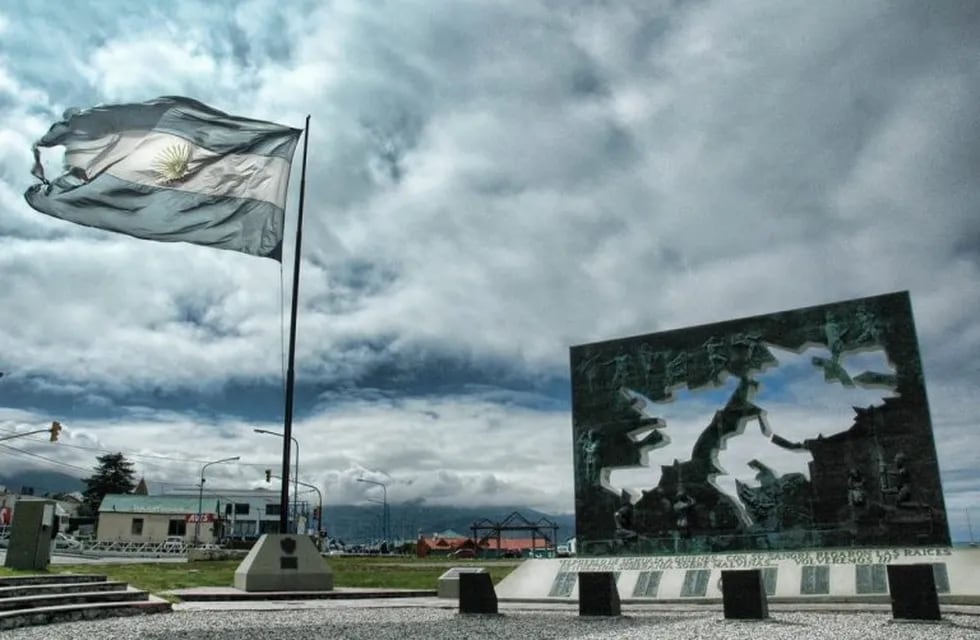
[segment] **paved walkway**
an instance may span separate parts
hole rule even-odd
[[[868,605],[841,605],[810,611],[773,607],[769,621],[725,621],[719,606],[632,605],[624,607],[623,616],[615,618],[579,618],[575,605],[501,603],[499,616],[457,614],[455,601],[434,598],[392,599],[365,599],[183,603],[169,614],[111,620],[69,623],[15,630],[5,633],[4,640],[133,640],[161,640],[199,638],[214,640],[293,640],[300,638],[329,638],[339,640],[468,640],[493,637],[497,640],[648,640],[655,637],[676,640],[756,640],[977,640],[980,636],[980,615],[966,615],[944,609],[941,623],[904,623],[891,621],[891,613],[879,605],[871,612]]]
[[[307,601],[353,599],[374,599],[383,601],[401,599],[426,599],[436,595],[436,589],[399,589],[339,587],[329,591],[295,591],[249,592],[230,587],[203,586],[165,591],[161,595],[174,596],[186,602],[207,602],[230,603],[234,602],[257,603],[268,601]]]
[[[276,610],[351,608],[360,609],[387,608],[408,608],[458,611],[457,600],[433,597],[376,597],[380,590],[364,589],[342,590],[355,597],[305,599],[299,594],[294,598],[261,599],[261,593],[247,599],[234,598],[236,594],[244,593],[231,588],[199,587],[171,592],[174,595],[193,593],[207,593],[212,596],[228,592],[229,599],[205,599],[181,602],[174,605],[174,609],[183,611]],[[892,609],[886,604],[844,603],[781,604],[769,603],[769,610],[773,613],[799,612],[816,613],[875,613],[890,618]],[[650,604],[626,604],[621,607],[624,614],[688,613],[721,616],[722,608],[720,604]],[[519,612],[544,611],[577,615],[578,603],[517,602],[500,600],[498,605],[501,612]],[[966,605],[941,605],[942,614],[977,617],[980,625],[980,606]]]

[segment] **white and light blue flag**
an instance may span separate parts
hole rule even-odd
[[[284,210],[292,158],[301,130],[267,122],[231,116],[193,100],[181,97],[163,97],[142,103],[101,106],[82,111],[69,111],[34,145],[35,165],[32,173],[41,181],[28,189],[24,198],[37,211],[75,223],[157,241],[181,241],[281,260]],[[65,173],[52,180],[46,179],[40,159],[40,147],[65,146]]]

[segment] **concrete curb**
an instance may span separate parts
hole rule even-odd
[[[295,591],[249,592],[231,588],[200,587],[196,588],[172,590],[160,594],[166,596],[172,596],[186,602],[230,602],[253,601],[288,600],[358,599],[382,599],[434,597],[437,590],[361,589],[337,589],[329,591]]]

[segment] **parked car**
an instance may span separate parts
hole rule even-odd
[[[164,544],[164,549],[169,550],[183,550],[187,546],[185,541],[183,537],[179,536],[170,536],[165,539]]]
[[[451,553],[452,557],[459,559],[472,559],[476,557],[476,551],[470,548],[462,548],[455,551]]]
[[[82,547],[82,542],[74,537],[69,535],[66,533],[56,533],[54,539],[54,548],[64,551],[81,551]]]

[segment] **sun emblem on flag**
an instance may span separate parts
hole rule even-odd
[[[179,181],[190,172],[190,166],[191,150],[189,145],[183,144],[174,144],[165,148],[155,159],[153,163],[153,169],[156,173],[160,182],[171,183]]]

